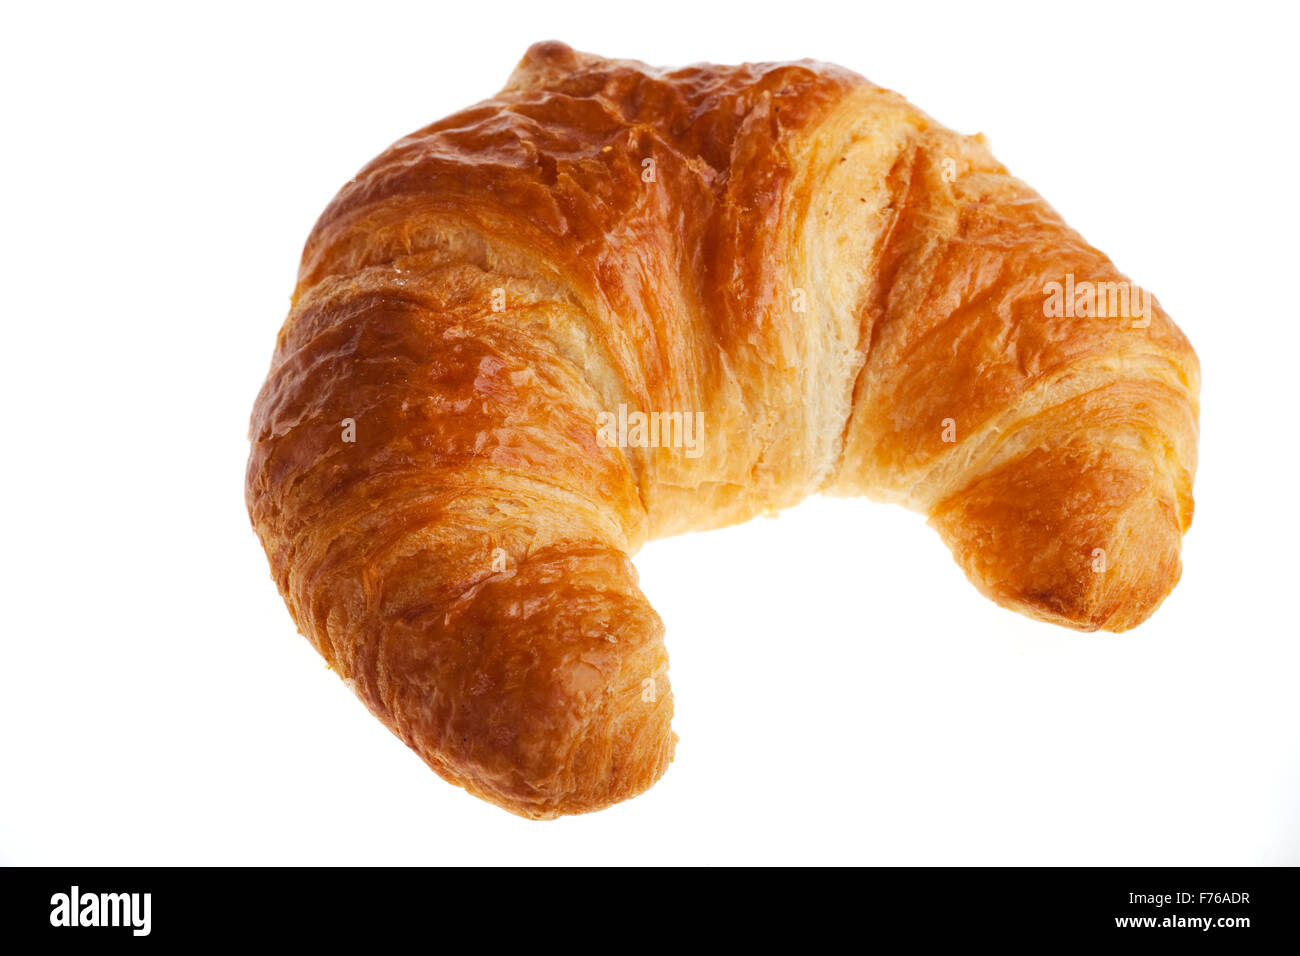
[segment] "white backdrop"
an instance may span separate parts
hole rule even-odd
[[[1300,864],[1300,652],[1295,621],[1297,250],[1296,14],[1284,5],[998,4],[649,3],[215,5],[205,14],[170,7],[10,9],[4,14],[4,375],[5,608],[0,705],[0,861],[11,863],[768,863]],[[1161,302],[1194,342],[1204,368],[1201,463],[1182,583],[1148,624],[1126,635],[1085,636],[1022,618],[981,598],[919,515],[867,502],[814,499],[774,520],[652,544],[637,559],[645,591],[667,624],[680,745],[668,775],[646,795],[599,814],[538,824],[517,819],[442,782],[366,712],[294,629],[248,521],[242,495],[248,413],[266,371],[308,228],[340,185],[395,138],[498,90],[529,43],[542,38],[660,64],[812,57],[841,63],[901,92],[949,127],[988,135],[998,156]]]

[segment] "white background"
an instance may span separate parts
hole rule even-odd
[[[1287,6],[1105,5],[646,2],[446,3],[107,9],[8,6],[3,31],[3,422],[5,530],[0,708],[0,861],[19,864],[274,863],[879,863],[1300,864],[1300,664],[1296,620],[1297,173],[1295,15]],[[1204,368],[1201,463],[1182,583],[1149,623],[1126,635],[1084,636],[1001,611],[971,588],[923,517],[866,501],[812,500],[774,520],[649,545],[638,559],[644,589],[667,623],[680,746],[668,775],[646,795],[598,814],[538,824],[515,818],[442,782],[360,706],[293,627],[243,508],[246,431],[310,225],[340,185],[392,140],[496,91],[531,41],[546,39],[659,64],[813,57],[840,63],[901,92],[949,127],[988,134],[998,156],[1165,305],[1193,341]]]

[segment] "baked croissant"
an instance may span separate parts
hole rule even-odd
[[[1191,345],[1161,309],[994,159],[982,139],[952,133],[893,93],[841,68],[814,62],[662,69],[589,55],[552,41],[532,46],[500,94],[398,141],[342,188],[309,235],[290,312],[252,416],[246,504],[297,625],[374,714],[446,779],[514,813],[537,819],[598,809],[646,790],[672,761],[675,739],[662,623],[639,589],[630,558],[648,539],[744,521],[820,492],[897,502],[926,513],[974,584],[997,602],[1036,618],[1086,630],[1133,628],[1153,611],[1180,577],[1180,538],[1192,519],[1199,371]]]

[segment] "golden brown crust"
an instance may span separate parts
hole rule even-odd
[[[1054,281],[1123,283],[1123,277],[975,139],[948,132],[897,96],[839,68],[811,62],[662,70],[537,43],[499,95],[398,141],[341,190],[309,236],[290,313],[253,415],[247,504],[281,590],[300,628],[380,719],[446,778],[516,813],[537,818],[597,809],[648,788],[672,760],[671,701],[661,623],[639,590],[628,558],[649,538],[741,521],[821,490],[895,500],[927,513],[975,584],[1002,604],[1071,627],[1125,629],[1146,618],[1177,580],[1179,540],[1191,517],[1198,373],[1191,346],[1157,306],[1145,322],[1044,315],[1044,286]],[[697,454],[682,447],[613,447],[599,439],[598,420],[620,408],[703,416]]]

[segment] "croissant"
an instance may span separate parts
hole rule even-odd
[[[669,766],[676,742],[662,623],[639,589],[630,557],[649,539],[745,521],[820,493],[893,501],[926,514],[973,583],[996,602],[1032,617],[1085,630],[1132,628],[1150,615],[1179,579],[1181,536],[1192,520],[1199,368],[1189,343],[1160,307],[993,158],[983,139],[952,133],[896,95],[838,67],[811,61],[660,69],[544,43],[531,47],[500,94],[399,140],[342,188],[308,237],[291,306],[253,413],[245,498],[278,586],[299,628],[366,706],[442,777],[514,813],[535,819],[596,810],[646,790]]]

